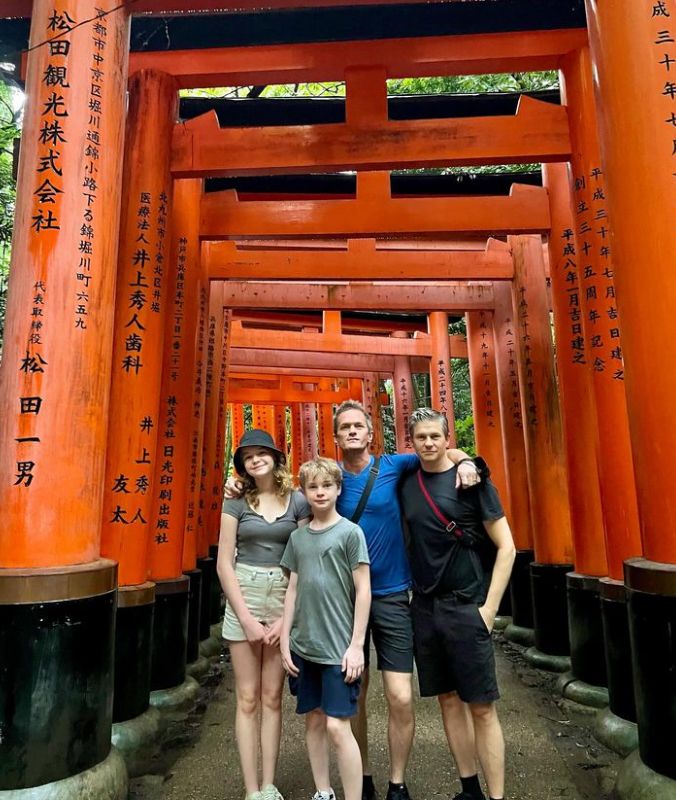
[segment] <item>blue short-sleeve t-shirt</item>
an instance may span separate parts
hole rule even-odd
[[[398,485],[403,476],[419,468],[417,455],[381,455],[379,472],[365,508],[358,522],[365,535],[370,561],[372,595],[376,597],[388,595],[407,590],[412,582],[402,529],[402,520],[397,491]],[[358,504],[367,482],[373,460],[372,456],[367,466],[357,475],[343,469],[343,486],[337,502],[337,512],[350,520]]]

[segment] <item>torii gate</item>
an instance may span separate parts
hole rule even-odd
[[[179,180],[171,197],[171,164],[177,175],[244,173],[248,165],[223,164],[213,147],[236,142],[257,152],[254,170],[334,168],[344,163],[363,169],[384,169],[409,164],[510,162],[530,157],[542,161],[573,161],[576,215],[566,208],[567,187],[549,170],[551,197],[564,197],[546,222],[530,220],[531,231],[559,230],[567,243],[559,251],[552,240],[552,259],[576,295],[571,365],[580,365],[578,336],[595,356],[599,471],[630,491],[600,500],[613,570],[601,589],[611,638],[623,636],[622,564],[626,568],[642,759],[624,782],[646,773],[666,798],[676,778],[667,730],[674,725],[669,642],[673,614],[675,546],[669,523],[676,513],[676,494],[667,489],[655,504],[652,474],[670,475],[676,427],[666,425],[664,399],[674,393],[672,372],[660,368],[674,346],[665,336],[659,354],[646,344],[646,315],[669,331],[674,285],[670,270],[673,136],[666,120],[672,98],[664,89],[674,44],[660,17],[676,13],[673,0],[658,4],[621,1],[621,8],[605,9],[588,0],[591,54],[583,31],[458,37],[413,48],[407,41],[282,47],[273,52],[252,48],[235,64],[235,51],[133,57],[124,193],[120,194],[128,17],[108,0],[72,0],[67,10],[43,0],[32,9],[32,42],[27,71],[28,101],[21,161],[14,254],[22,269],[13,271],[0,389],[2,446],[0,504],[9,521],[0,537],[1,603],[20,631],[5,647],[14,667],[8,674],[24,677],[38,628],[30,612],[49,601],[55,644],[79,635],[66,649],[88,645],[96,656],[85,664],[58,661],[58,692],[46,692],[43,721],[34,720],[26,739],[21,719],[8,734],[12,749],[0,788],[21,789],[80,774],[99,764],[104,779],[118,768],[109,752],[113,612],[116,583],[114,564],[98,557],[105,441],[119,439],[124,392],[112,393],[113,427],[108,421],[108,379],[112,368],[159,379],[161,339],[195,353],[185,339],[194,338],[183,298],[186,270],[196,271],[198,236],[251,235],[256,228],[245,208],[231,204],[238,228],[224,229],[207,197],[202,222],[198,217],[201,188]],[[200,503],[201,441],[218,441],[218,402],[207,405],[208,437],[200,427],[211,374],[211,397],[223,397],[227,373],[227,331],[219,344],[222,289],[207,310],[206,276],[200,276],[202,335],[197,362],[212,370],[184,371],[186,407],[197,416],[187,439],[193,456],[187,513],[171,542],[158,532],[151,551],[153,586],[132,582],[118,595],[131,631],[148,630],[148,608],[156,591],[156,638],[175,629],[177,638],[165,652],[180,652],[182,625],[170,625],[187,614],[185,568],[193,579],[200,525],[192,521]],[[347,119],[334,155],[314,151],[295,133],[262,131],[249,139],[203,120],[175,129],[174,148],[168,147],[177,87],[229,82],[236,75],[272,83],[295,74],[308,79],[348,78]],[[454,121],[458,144],[438,141],[445,125],[387,122],[384,76],[544,68],[564,69],[569,114],[526,102],[515,119]],[[500,330],[518,356],[532,476],[548,470],[534,441],[554,394],[545,398],[536,371],[549,369],[551,345],[535,310],[546,310],[540,237],[520,235],[513,238],[515,313],[502,310]],[[611,334],[596,334],[592,315],[611,309],[584,305],[599,297],[596,266],[604,264],[603,288],[615,290],[611,259],[601,212],[607,215],[614,237],[618,304],[626,342],[627,395],[641,519],[642,546],[628,472],[631,456],[626,420],[613,383]],[[157,427],[152,414],[134,418],[133,462],[154,474],[153,523],[165,518],[161,478],[172,478],[174,394],[145,392],[163,411]],[[368,238],[381,229],[364,193],[350,207],[364,213],[355,230],[345,218],[298,227],[269,220],[268,235],[313,235],[319,230]],[[133,200],[121,227],[119,317],[138,330],[114,333],[116,354],[110,359],[114,280],[109,267],[117,254],[117,196]],[[172,215],[173,324],[162,326],[164,248]],[[533,569],[534,589],[556,598],[545,585],[564,565],[552,560],[551,539],[536,536],[538,559],[555,570]],[[126,286],[134,281],[160,295],[125,321]],[[73,721],[60,747],[48,735],[56,701],[71,708]],[[453,230],[485,231],[488,221],[476,203]],[[570,583],[571,595],[595,596],[599,576],[589,571]],[[182,678],[185,658],[154,666],[159,683]],[[19,708],[30,708],[30,684],[16,677],[10,687]],[[98,707],[85,706],[77,688],[83,680],[100,687]],[[411,232],[396,199],[387,205],[395,233]],[[592,62],[597,81],[603,164],[598,160],[597,117],[591,90]],[[433,234],[448,230],[429,208],[417,223]],[[611,677],[611,699],[627,696],[626,670]],[[399,159],[381,135],[384,129],[407,138]],[[619,424],[613,444],[599,421],[610,408]],[[130,710],[148,704],[141,690],[132,702],[129,690],[115,692]],[[28,13],[28,3],[11,0],[2,13]],[[113,469],[104,491],[126,493]],[[657,388],[655,401],[647,408],[641,392],[649,382]],[[59,94],[41,82],[46,73],[60,75]],[[535,530],[552,522],[534,504]],[[627,646],[608,664],[618,670],[627,662]],[[144,520],[145,501],[139,496],[130,512]],[[137,687],[149,684],[148,668],[135,673]],[[147,258],[154,265],[153,286],[143,278]],[[189,8],[187,0],[163,0],[162,7]],[[536,611],[550,615],[562,605],[535,604]],[[585,560],[586,549],[576,540],[576,568]],[[609,500],[627,510],[623,520],[614,517]],[[156,0],[139,0],[138,9],[158,10]],[[644,281],[643,260],[655,271],[655,281]],[[83,742],[77,733],[89,724],[96,733]],[[141,137],[141,121],[150,118],[157,124]],[[147,230],[145,247],[133,247],[134,237]],[[193,152],[175,140],[188,131]],[[545,625],[536,619],[534,628],[544,642]],[[646,141],[659,143],[660,151],[648,153]],[[355,156],[346,160],[348,146],[359,143]],[[573,255],[583,259],[578,281]],[[204,153],[194,141],[206,132]],[[69,532],[55,541],[57,523]],[[493,208],[512,214],[509,201]],[[632,72],[635,62],[650,66],[639,73]],[[117,658],[129,652],[118,639]],[[81,758],[68,761],[73,743]],[[564,401],[572,385],[562,378]],[[179,368],[170,361],[167,382]],[[265,151],[272,140],[280,156]],[[487,145],[470,141],[478,132]],[[654,208],[644,199],[661,197]]]

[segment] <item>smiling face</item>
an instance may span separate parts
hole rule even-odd
[[[259,478],[272,473],[275,467],[275,458],[273,452],[267,448],[258,446],[247,446],[242,449],[241,457],[246,473],[254,479]]]
[[[438,421],[424,421],[416,424],[412,433],[413,446],[424,468],[432,470],[446,465],[448,461],[446,452],[449,446],[449,440],[443,429],[442,423]]]
[[[337,445],[345,452],[355,452],[366,451],[371,443],[373,435],[369,428],[365,414],[361,411],[357,409],[348,409],[340,413],[336,421],[336,431],[334,439]]]

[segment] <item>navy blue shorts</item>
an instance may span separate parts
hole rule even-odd
[[[326,665],[308,661],[292,651],[292,660],[299,670],[299,676],[289,676],[289,686],[291,694],[297,698],[296,714],[303,714],[319,709],[328,716],[336,718],[346,718],[357,714],[357,703],[360,690],[361,678],[350,684],[344,682],[345,675],[340,665]]]

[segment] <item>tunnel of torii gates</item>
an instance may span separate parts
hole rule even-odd
[[[629,755],[616,788],[626,798],[650,784],[655,798],[674,797],[676,783],[676,483],[672,461],[676,440],[671,401],[676,394],[675,253],[676,53],[675,0],[623,0],[566,4],[517,2],[426,4],[403,18],[394,6],[278,11],[275,44],[215,45],[212,33],[254,16],[185,17],[205,35],[202,49],[183,48],[175,26],[170,50],[129,49],[130,7],[107,0],[8,0],[2,13],[30,19],[30,44],[23,47],[26,100],[0,394],[0,795],[50,797],[69,786],[106,798],[125,796],[125,764],[136,770],[131,739],[156,735],[158,711],[189,695],[221,609],[215,574],[227,417],[235,441],[243,429],[243,405],[253,405],[253,421],[283,441],[290,408],[292,468],[317,451],[334,455],[331,408],[348,397],[362,399],[375,418],[375,449],[383,446],[381,380],[392,378],[398,448],[409,449],[405,420],[412,407],[411,374],[429,371],[432,405],[453,418],[449,357],[469,358],[478,451],[490,462],[519,550],[510,589],[513,640],[532,645],[526,655],[540,667],[571,670],[562,684],[565,696],[600,706],[594,729],[602,741]],[[525,97],[506,111],[503,98],[464,98],[458,107],[387,103],[386,78],[559,69],[561,99]],[[346,80],[346,99],[337,118],[322,120],[316,101],[302,106],[306,119],[271,103],[246,125],[228,124],[228,101],[207,101],[200,114],[178,98],[179,88]],[[487,178],[479,192],[458,181],[390,176],[398,168],[541,162],[542,184],[505,187],[504,178]],[[308,13],[353,19],[332,42],[288,34]],[[134,14],[180,13],[193,9],[189,0],[136,0]],[[448,335],[449,316],[467,319],[467,342]],[[202,0],[199,9],[229,5]]]

